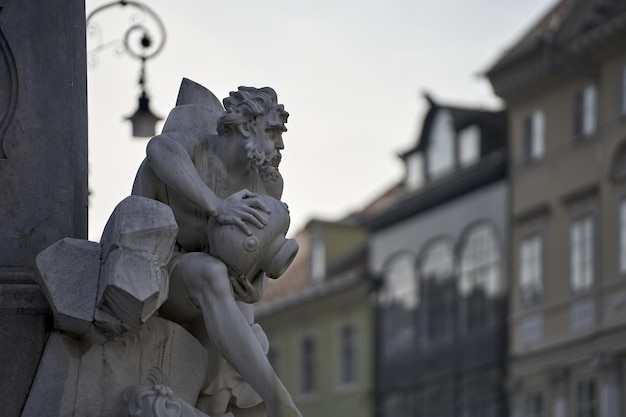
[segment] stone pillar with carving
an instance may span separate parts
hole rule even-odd
[[[552,390],[552,417],[568,417],[568,397],[569,373],[567,368],[563,367],[552,369],[549,374]]]
[[[84,0],[49,1],[29,0],[0,0],[0,234],[0,394],[0,414],[5,417],[14,417],[20,414],[39,361],[47,335],[46,328],[49,306],[36,280],[35,256],[40,252],[63,237],[87,238],[87,126],[85,20]]]
[[[591,363],[593,368],[600,372],[600,408],[602,417],[621,417],[620,396],[621,389],[620,384],[620,362],[615,356],[608,354],[598,354],[592,358]]]

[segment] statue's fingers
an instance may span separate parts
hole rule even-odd
[[[243,199],[247,199],[257,197],[257,194],[248,190],[249,189],[243,189],[234,194],[239,195],[239,197]]]
[[[252,233],[249,228],[241,218],[236,218],[233,222],[233,224],[240,228],[246,235],[250,236],[253,234]]]
[[[264,202],[257,198],[250,198],[246,200],[248,201],[247,202],[250,206],[269,214],[271,212],[270,210]]]
[[[262,228],[267,224],[267,220],[264,218],[260,212],[252,208],[248,208],[242,218],[247,221],[254,225],[258,228]]]

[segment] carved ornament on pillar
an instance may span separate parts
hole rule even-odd
[[[6,159],[6,154],[4,150],[4,144],[5,134],[14,115],[17,102],[18,87],[17,80],[17,69],[11,49],[7,40],[2,31],[2,6],[0,6],[0,159]]]

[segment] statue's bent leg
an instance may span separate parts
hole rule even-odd
[[[208,337],[222,356],[236,369],[265,402],[269,417],[300,416],[290,396],[276,375],[254,333],[235,300],[226,266],[219,260],[205,253],[190,253],[182,255],[183,259],[177,259],[175,265],[170,272],[170,298],[164,307],[165,316],[187,323],[191,320],[193,310],[200,311],[204,320],[205,329],[190,329],[195,334],[205,330]],[[181,308],[176,310],[177,305]]]

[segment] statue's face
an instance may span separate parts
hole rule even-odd
[[[280,152],[284,147],[282,136],[284,128],[281,124],[277,127],[275,123],[270,123],[269,119],[275,120],[275,115],[265,115],[261,117],[257,117],[254,127],[254,139],[257,151],[258,151],[265,156],[266,161],[277,168],[280,161]]]
[[[275,179],[278,174],[278,167],[282,158],[280,152],[284,147],[282,136],[284,129],[284,125],[275,123],[276,117],[275,113],[270,115],[260,116],[252,123],[252,133],[247,146],[248,154],[248,158],[254,161],[261,173],[262,178],[267,179]],[[275,121],[270,124],[270,120]]]

